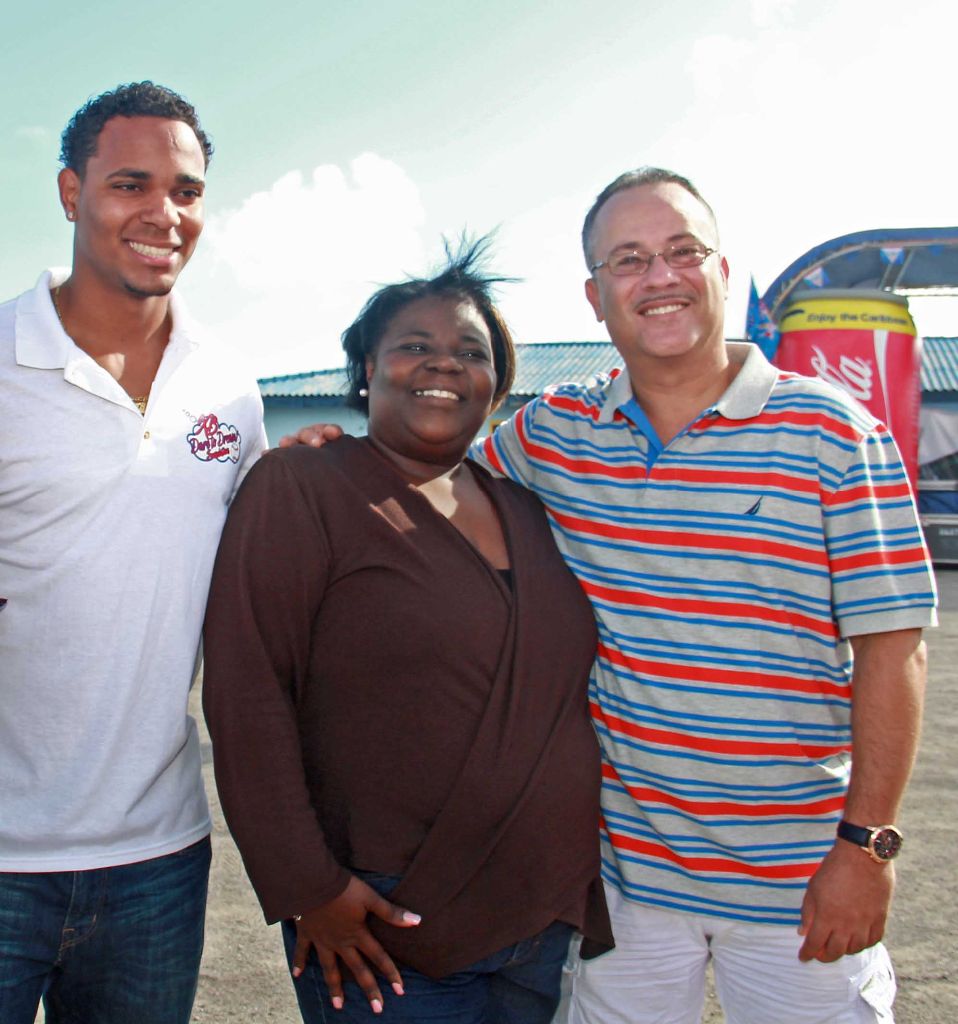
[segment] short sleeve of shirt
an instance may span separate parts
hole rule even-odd
[[[934,580],[906,473],[891,435],[879,426],[863,434],[837,487],[823,495],[822,516],[832,578],[834,615],[843,637],[936,625]]]
[[[536,398],[522,407],[509,419],[498,426],[492,434],[475,442],[470,450],[470,456],[494,474],[504,477],[530,489],[535,490],[528,448],[528,425],[534,423],[537,412],[542,402],[542,398]]]

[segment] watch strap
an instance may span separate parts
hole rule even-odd
[[[875,830],[871,828],[855,825],[845,820],[841,820],[838,825],[837,830],[837,835],[841,838],[863,848],[868,849],[871,836]]]

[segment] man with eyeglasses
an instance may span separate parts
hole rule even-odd
[[[590,386],[559,385],[530,403],[486,440],[481,454],[492,468],[534,490],[546,506],[558,545],[592,601],[601,637],[589,698],[604,757],[602,852],[617,949],[604,957],[576,962],[568,1018],[574,1024],[621,1021],[684,1024],[700,1020],[710,957],[728,1024],[889,1021],[896,985],[882,937],[902,837],[894,825],[917,745],[925,670],[921,628],[934,623],[934,587],[904,470],[888,431],[843,393],[821,381],[779,372],[752,346],[723,340],[728,271],[713,212],[687,179],[660,168],[623,173],[600,194],[585,220],[586,296],[625,364]]]

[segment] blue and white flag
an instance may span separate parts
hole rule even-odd
[[[753,276],[750,280],[750,291],[746,324],[746,339],[759,346],[765,356],[770,360],[774,358],[779,342],[779,330],[771,316],[765,302],[759,297]]]

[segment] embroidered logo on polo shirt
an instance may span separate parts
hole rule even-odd
[[[221,423],[215,414],[210,413],[197,418],[192,430],[186,438],[190,446],[191,454],[201,461],[207,462],[212,461],[237,463],[240,457],[241,445],[240,431],[234,426]]]
[[[743,514],[753,516],[758,514],[760,510],[763,498],[761,497]]]

